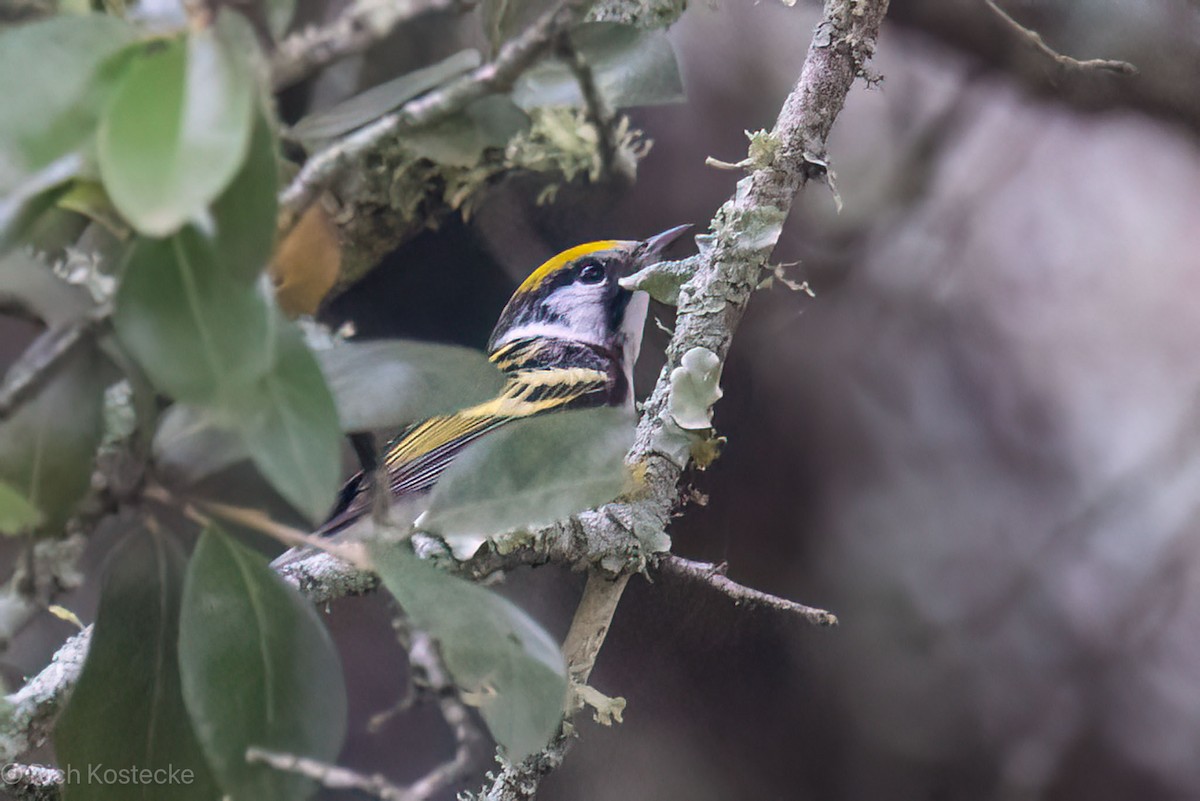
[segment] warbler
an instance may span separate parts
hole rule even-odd
[[[493,400],[443,416],[436,416],[408,427],[389,443],[383,455],[393,502],[429,491],[464,447],[507,423],[557,411],[604,406],[633,407],[632,371],[639,354],[649,301],[645,292],[627,290],[618,283],[620,278],[661,260],[662,252],[692,226],[683,224],[643,241],[604,240],[580,245],[559,253],[532,272],[519,286],[502,311],[487,345],[488,358],[508,377],[500,393]],[[361,471],[348,481],[331,516],[316,534],[336,534],[370,512],[372,503],[369,477]],[[290,552],[275,563],[292,561]]]

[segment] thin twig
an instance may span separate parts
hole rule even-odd
[[[709,563],[690,560],[676,555],[668,555],[659,562],[659,569],[662,574],[673,577],[706,584],[730,598],[738,605],[760,606],[797,616],[809,623],[820,626],[832,626],[838,623],[837,617],[828,611],[812,607],[745,586],[730,579],[725,575],[726,564],[716,565]]]
[[[1138,69],[1131,63],[1119,60],[1097,59],[1080,60],[1060,53],[1049,46],[1038,32],[1024,26],[1006,12],[993,0],[983,0],[986,5],[1030,46],[1050,59],[1063,69],[1069,71],[1085,71],[1092,70],[1107,71],[1130,76],[1138,74]]]
[[[362,550],[353,543],[336,543],[328,539],[299,530],[275,520],[262,510],[207,500],[187,500],[179,498],[160,485],[149,485],[143,491],[144,497],[169,505],[179,507],[187,517],[202,526],[210,525],[212,516],[266,535],[289,547],[306,548],[327,553],[359,570],[365,570],[370,567]]]
[[[280,194],[281,215],[280,228],[285,233],[316,198],[354,158],[375,147],[380,141],[406,131],[441,120],[462,109],[472,102],[492,94],[509,91],[518,77],[546,53],[560,34],[581,19],[596,0],[564,0],[559,5],[544,14],[521,34],[505,43],[494,61],[478,68],[441,89],[414,99],[310,157],[288,186]]]
[[[433,638],[427,632],[415,631],[409,646],[409,658],[414,680],[433,692],[444,720],[450,726],[456,742],[455,754],[450,760],[439,765],[409,787],[408,792],[415,798],[425,799],[433,796],[462,780],[470,770],[484,743],[484,739],[469,711],[459,697],[455,686],[445,668]]]
[[[322,68],[338,60],[362,52],[386,38],[403,24],[424,14],[470,8],[470,4],[461,0],[357,0],[328,25],[321,27],[310,27],[289,36],[280,43],[272,56],[270,69],[273,88],[277,91],[297,83]]]
[[[111,307],[100,306],[61,329],[48,335],[47,342],[39,341],[14,365],[10,368],[0,389],[0,422],[8,419],[23,403],[29,399],[82,347],[93,341],[94,335],[109,324],[111,317]]]
[[[386,801],[426,801],[462,779],[470,769],[483,739],[464,704],[460,700],[438,654],[434,640],[426,632],[414,632],[409,647],[409,657],[415,681],[433,694],[446,721],[454,733],[456,744],[455,753],[451,759],[437,766],[419,780],[406,787],[393,784],[380,774],[367,775],[339,766],[304,757],[253,748],[247,750],[246,761],[269,765],[275,769],[298,774],[313,779],[328,789],[356,791]]]
[[[351,769],[309,758],[252,747],[247,750],[245,757],[248,763],[264,764],[274,769],[307,777],[332,790],[356,791],[384,801],[415,801],[418,797],[410,794],[407,789],[393,784],[380,774],[365,775]]]
[[[557,53],[574,75],[584,101],[588,120],[597,131],[597,147],[600,160],[601,176],[612,176],[616,163],[617,148],[613,135],[613,115],[600,91],[596,81],[594,70],[571,40],[569,32],[565,32],[559,37],[556,47]]]

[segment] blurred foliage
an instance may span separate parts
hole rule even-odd
[[[312,780],[245,761],[249,746],[326,761],[336,758],[345,735],[347,706],[340,662],[331,640],[314,607],[269,569],[257,553],[238,543],[213,525],[204,531],[189,563],[183,587],[179,627],[179,657],[183,697],[205,755],[224,792],[235,799],[291,799],[307,797],[314,789]]]
[[[59,537],[76,509],[122,511],[128,534],[110,553],[87,663],[54,738],[60,760],[118,768],[188,767],[195,781],[172,789],[176,798],[304,798],[316,789],[310,780],[245,761],[248,745],[327,761],[336,758],[345,730],[346,701],[339,659],[316,612],[258,555],[201,515],[212,475],[252,462],[264,500],[273,493],[310,522],[325,518],[339,489],[342,433],[400,427],[492,398],[504,380],[482,354],[448,346],[403,342],[313,344],[286,315],[312,312],[345,275],[345,219],[374,206],[382,218],[417,226],[436,225],[439,207],[468,213],[486,187],[513,171],[538,171],[562,180],[600,176],[599,138],[568,69],[548,62],[532,70],[509,94],[487,97],[439,122],[407,133],[352,173],[353,209],[315,205],[280,242],[275,231],[282,177],[295,171],[284,159],[263,55],[253,22],[230,8],[210,15],[169,2],[140,8],[64,3],[0,34],[0,310],[41,327],[0,388],[10,407],[0,419],[0,533]],[[421,561],[404,542],[373,546],[372,559],[411,621],[436,637],[450,673],[511,758],[544,746],[561,719],[567,689],[560,649],[543,629],[511,603]],[[534,421],[474,444],[446,475],[425,520],[464,554],[489,536],[544,522],[612,499],[629,485],[623,459],[633,435],[628,416],[593,410]],[[683,90],[673,51],[663,33],[604,22],[586,25],[574,35],[611,107],[677,102]],[[483,57],[472,49],[388,81],[305,119],[282,135],[313,153],[478,66]],[[542,8],[534,3],[487,4],[482,12],[496,48]],[[266,5],[266,25],[275,37],[287,30],[295,10],[293,0],[275,0]],[[612,132],[619,148],[632,163],[648,146],[623,118]],[[117,798],[127,787],[69,786],[67,798]]]
[[[517,761],[544,747],[560,722],[566,702],[566,665],[555,641],[534,621],[509,601],[489,591],[449,575],[404,550],[377,543],[372,549],[372,559],[383,583],[401,605],[412,624],[430,633],[438,643],[447,669],[469,703],[477,707],[497,743],[506,750],[506,758]]]
[[[220,794],[204,758],[194,725],[184,706],[177,646],[186,557],[176,540],[153,530],[137,529],[112,551],[101,595],[94,636],[82,675],[55,729],[56,756],[66,765],[136,766],[140,769],[189,771],[188,781],[171,786],[173,799],[211,799]],[[75,783],[66,785],[65,798],[126,799],[131,791],[121,783]]]

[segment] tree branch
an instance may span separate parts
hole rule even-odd
[[[592,67],[573,43],[568,32],[564,32],[559,38],[557,46],[557,53],[570,69],[578,84],[584,101],[588,120],[597,131],[597,148],[600,160],[601,175],[606,177],[612,175],[616,164],[617,147],[613,137],[613,115],[599,90]],[[624,177],[631,180],[634,176],[627,170]]]
[[[737,605],[760,606],[797,616],[809,623],[820,626],[832,626],[838,623],[837,617],[828,611],[811,607],[739,584],[726,577],[724,563],[718,565],[690,560],[674,555],[668,555],[659,561],[659,571],[666,576],[705,584],[727,596]]]
[[[583,18],[595,0],[565,0],[543,15],[520,35],[504,44],[494,61],[478,68],[441,89],[411,100],[395,111],[383,116],[310,157],[290,184],[280,194],[281,230],[287,231],[316,198],[354,158],[375,147],[383,140],[409,130],[441,120],[488,95],[509,90],[519,76],[550,49],[559,35]]]
[[[384,39],[406,22],[426,14],[469,7],[465,0],[357,0],[331,23],[323,27],[308,27],[289,36],[280,43],[272,56],[270,68],[273,88],[278,91],[299,82],[320,69],[338,60],[362,52]]]
[[[636,521],[656,521],[663,529],[678,500],[678,482],[685,467],[665,451],[664,434],[670,418],[671,376],[686,352],[697,347],[708,348],[723,364],[735,331],[780,234],[795,195],[810,178],[825,176],[825,142],[850,88],[871,55],[889,0],[826,0],[822,19],[814,34],[798,83],[786,100],[771,133],[770,156],[738,184],[736,194],[720,208],[711,223],[712,238],[702,250],[697,271],[680,289],[677,322],[667,352],[667,360],[651,395],[643,407],[631,460],[645,466],[645,495],[637,501]],[[535,796],[541,778],[560,765],[571,740],[562,732],[544,751],[516,764],[507,763],[481,797],[491,801],[525,801]],[[593,584],[608,580],[593,571],[572,630],[584,611],[593,624],[581,634],[592,655],[601,647],[610,617],[620,598],[623,583],[610,582],[593,590]]]
[[[103,306],[92,311],[54,333],[45,343],[37,343],[15,364],[10,368],[0,389],[0,423],[8,419],[22,404],[36,393],[78,349],[92,342],[96,333],[107,325],[111,316],[111,308]]]
[[[279,770],[295,773],[313,779],[329,789],[356,791],[384,801],[426,801],[460,780],[470,768],[483,738],[473,723],[467,709],[458,697],[454,684],[445,670],[433,639],[426,632],[413,632],[408,650],[414,681],[433,694],[446,721],[454,733],[456,744],[455,754],[450,760],[437,766],[423,777],[407,787],[395,785],[379,774],[365,775],[350,769],[295,755],[278,753],[256,748],[247,749],[246,761],[265,764]]]
[[[436,767],[406,788],[393,784],[380,774],[367,776],[342,767],[288,754],[281,754],[251,747],[246,756],[248,761],[265,763],[277,769],[298,773],[318,781],[330,789],[358,791],[387,801],[425,801],[463,778],[476,758],[476,753],[484,740],[444,666],[435,641],[427,632],[414,631],[407,646],[413,686],[421,693],[431,695],[436,701],[444,719],[453,732],[456,745],[452,758]],[[410,707],[413,701],[411,694],[402,704],[403,709]]]
[[[986,5],[1011,29],[1030,46],[1050,59],[1062,69],[1070,71],[1084,71],[1091,70],[1108,71],[1130,76],[1138,74],[1137,68],[1131,63],[1118,60],[1098,59],[1079,60],[1060,53],[1049,46],[1039,33],[1022,25],[1006,12],[993,0],[983,0]]]
[[[587,676],[625,582],[611,580],[643,569],[676,505],[683,468],[663,442],[670,418],[671,374],[688,350],[704,346],[724,362],[734,332],[778,238],[796,192],[810,179],[824,177],[826,140],[849,89],[872,53],[888,0],[827,0],[798,82],[784,104],[770,136],[773,146],[716,214],[693,276],[679,291],[679,311],[664,370],[643,409],[630,459],[644,467],[644,492],[638,498],[592,511],[534,533],[531,545],[505,555],[492,545],[453,569],[476,578],[519,564],[558,563],[591,566],[590,586],[577,616],[578,632],[571,637],[577,674]],[[548,47],[561,27],[585,11],[589,0],[569,0],[504,49],[496,62],[483,70],[380,121],[386,123],[342,152],[348,154],[427,115],[446,113],[512,79]],[[0,755],[10,760],[43,738],[79,674],[88,639],[87,631],[68,640],[49,666],[8,699],[13,704],[12,724],[0,733]],[[317,602],[374,587],[376,580],[323,554],[315,554],[283,570],[283,575]],[[559,765],[570,741],[562,735],[544,751],[518,764],[506,764],[485,794],[495,801],[531,798],[542,776]],[[292,209],[307,192],[310,199],[344,156],[330,155],[296,183]],[[418,550],[437,551],[435,541],[415,540]]]

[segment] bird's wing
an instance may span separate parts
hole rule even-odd
[[[599,406],[605,403],[609,377],[605,372],[588,368],[553,368],[515,371],[497,398],[450,415],[433,417],[406,429],[389,445],[384,457],[387,466],[391,493],[394,499],[421,493],[430,489],[462,450],[480,437],[504,425],[551,411]],[[363,473],[357,473],[344,487],[337,506],[328,521],[318,530],[317,534],[333,534],[368,512],[371,503]]]

